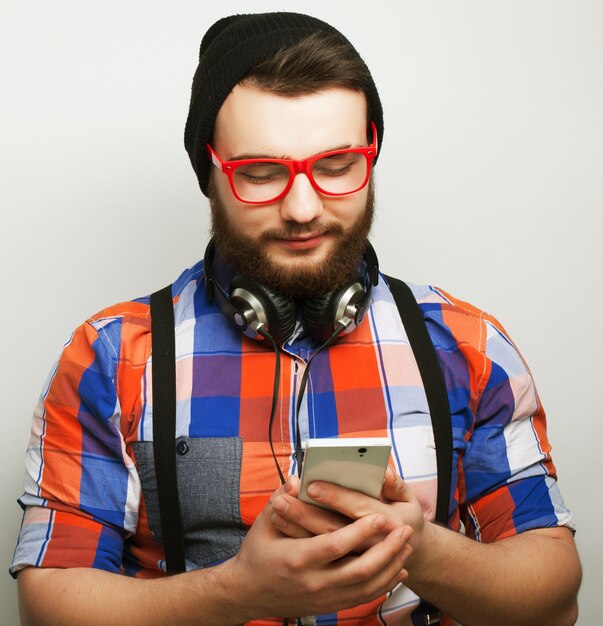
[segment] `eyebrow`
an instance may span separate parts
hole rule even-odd
[[[256,153],[243,153],[231,157],[226,161],[233,161],[251,159],[272,159],[295,160],[299,159],[293,159],[289,156],[285,155],[275,155]],[[329,152],[348,149],[354,147],[352,144],[345,144],[334,147],[331,147],[313,154],[305,158],[311,158],[315,156]],[[298,160],[304,160],[303,158]]]

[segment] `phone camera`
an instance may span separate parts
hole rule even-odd
[[[367,452],[367,448],[363,447],[362,447],[358,449],[358,452],[361,457]]]

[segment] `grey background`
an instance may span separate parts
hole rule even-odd
[[[595,1],[509,1],[351,2],[306,0],[303,10],[336,24],[356,45],[373,71],[385,108],[384,149],[377,168],[378,218],[373,237],[384,270],[414,282],[431,282],[496,315],[510,332],[532,369],[545,407],[562,491],[575,514],[585,578],[580,597],[580,626],[600,624],[601,600],[596,580],[603,562],[598,526],[601,518],[601,491],[595,449],[602,435],[601,336],[603,140],[603,3]],[[0,1],[0,55],[2,87],[0,102],[0,268],[3,291],[0,328],[2,349],[0,443],[0,563],[8,567],[21,517],[15,500],[20,494],[31,412],[48,371],[75,325],[108,304],[142,295],[166,284],[201,257],[207,237],[207,210],[181,143],[190,87],[201,35],[214,20],[228,13],[300,8],[283,2],[223,2],[135,0],[24,2]],[[1,624],[17,625],[16,585],[7,574],[0,576]]]

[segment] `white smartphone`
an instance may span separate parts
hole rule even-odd
[[[303,501],[319,506],[321,505],[307,495],[307,487],[311,482],[319,480],[334,483],[344,487],[358,491],[375,498],[379,497],[382,489],[385,473],[391,452],[391,445],[388,438],[318,438],[306,440],[304,460],[302,470],[299,498]]]

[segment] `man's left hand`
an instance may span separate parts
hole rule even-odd
[[[421,542],[425,525],[423,514],[420,504],[407,483],[389,465],[387,469],[380,499],[376,499],[358,492],[330,483],[319,481],[313,482],[308,489],[308,495],[319,504],[340,514],[305,503],[297,499],[299,488],[299,479],[294,476],[289,477],[283,489],[271,498],[272,512],[270,519],[273,525],[289,537],[306,537],[331,532],[354,520],[376,513],[380,514],[387,520],[383,536],[397,527],[408,526],[414,531],[409,543],[415,551]]]

